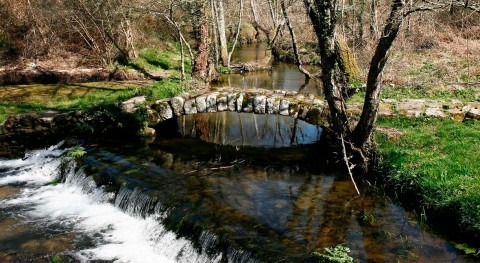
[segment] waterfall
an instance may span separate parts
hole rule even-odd
[[[54,184],[49,184],[60,177],[60,167],[62,159],[66,151],[61,149],[59,144],[43,150],[31,151],[23,159],[11,160],[0,160],[0,186],[11,185],[23,185],[20,193],[14,196],[0,201],[0,209],[16,206],[27,208],[19,211],[26,220],[32,222],[40,222],[47,225],[56,223],[70,229],[84,233],[94,240],[94,247],[67,252],[83,263],[95,260],[112,260],[116,262],[200,262],[220,262],[224,256],[220,254],[209,256],[201,253],[195,249],[191,241],[178,237],[174,232],[167,230],[160,221],[165,217],[164,207],[157,199],[149,196],[140,189],[120,188],[117,194],[104,191],[103,187],[98,187],[93,179],[85,174],[82,169],[77,169],[72,165],[65,169],[64,183]],[[202,234],[204,250],[218,243],[218,237],[211,234]],[[235,258],[244,258],[237,253],[228,253],[229,262],[250,262],[244,260],[236,261]]]

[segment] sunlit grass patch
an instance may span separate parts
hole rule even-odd
[[[448,213],[460,223],[457,228],[472,233],[480,234],[480,156],[477,151],[480,147],[480,121],[470,121],[462,123],[458,123],[452,120],[421,118],[417,119],[397,118],[381,118],[377,124],[397,129],[403,134],[399,140],[392,140],[380,133],[376,134],[377,149],[383,160],[382,164],[388,169],[387,180],[400,194],[408,192],[414,193],[420,197],[420,205],[431,211],[439,214]]]

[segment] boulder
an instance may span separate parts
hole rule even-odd
[[[160,121],[164,121],[173,118],[173,111],[168,101],[162,100],[164,101],[157,101],[155,105],[154,104],[154,109],[156,110],[159,115]]]
[[[145,104],[146,100],[146,97],[144,96],[137,96],[139,97],[134,97],[126,101],[121,104],[121,110],[124,112],[129,113],[133,113],[137,110],[140,105]]]
[[[476,120],[480,120],[480,109],[472,108],[466,113],[467,118],[468,117]]]

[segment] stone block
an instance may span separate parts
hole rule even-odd
[[[433,117],[444,118],[447,116],[441,108],[427,108],[425,111],[425,116],[429,117]]]
[[[290,101],[286,100],[282,100],[280,101],[279,110],[279,114],[281,115],[288,116],[289,114],[289,109]]]
[[[398,103],[398,107],[397,109],[399,113],[401,116],[410,117],[419,117],[423,115],[425,108],[425,100],[406,100]]]
[[[279,112],[280,103],[280,99],[278,99],[274,97],[271,97],[266,99],[266,112],[269,114],[278,114]]]
[[[186,101],[184,105],[184,111],[186,115],[195,114],[197,113],[196,100],[194,99],[190,99]]]
[[[254,99],[254,113],[259,114],[265,114],[266,112],[266,96],[260,95],[262,96],[256,96]]]
[[[237,94],[235,93],[231,93],[227,95],[227,99],[228,111],[236,111],[236,104]]]
[[[184,106],[185,100],[184,98],[180,96],[175,96],[177,97],[172,98],[170,102],[175,116],[179,116],[184,115]]]
[[[228,100],[227,96],[221,96],[217,98],[217,108],[218,112],[228,111]]]
[[[207,109],[206,96],[200,96],[196,98],[195,99],[197,111],[199,113],[203,113],[207,112]]]
[[[254,97],[250,96],[248,97],[247,97],[243,100],[243,104],[242,111],[247,113],[251,113],[253,112],[254,102]]]
[[[480,109],[472,108],[466,113],[467,118],[468,117],[476,120],[480,120]]]
[[[236,110],[237,112],[241,112],[243,107],[244,93],[240,93],[240,94],[236,100]]]
[[[455,108],[451,109],[449,109],[448,112],[450,114],[451,118],[457,122],[463,122],[466,116],[466,112],[463,111],[459,109]]]
[[[160,121],[168,120],[169,119],[173,118],[173,111],[170,105],[167,101],[164,101],[158,102],[158,100],[154,106],[155,111],[156,110],[159,115]]]
[[[389,103],[380,103],[379,105],[378,114],[379,116],[392,117],[397,115],[396,113],[393,105]]]
[[[206,97],[206,112],[217,112],[217,95],[216,93],[212,93]]]

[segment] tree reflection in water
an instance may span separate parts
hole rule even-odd
[[[277,115],[260,115],[249,113],[222,112],[220,113],[206,113],[182,116],[177,119],[177,123],[180,135],[188,137],[198,137],[204,141],[222,145],[265,147],[274,148],[294,146],[309,144],[319,141],[322,133],[322,128],[312,125],[300,120],[285,116]]]

